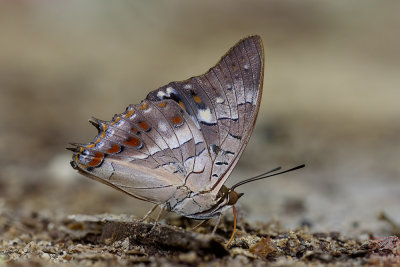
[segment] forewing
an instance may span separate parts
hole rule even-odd
[[[192,164],[186,164],[186,176],[185,180],[186,186],[194,192],[213,190],[218,191],[225,181],[236,164],[248,141],[256,119],[260,104],[262,89],[264,58],[262,42],[259,36],[251,36],[240,41],[224,55],[218,63],[205,74],[180,82],[173,82],[149,94],[146,98],[151,101],[173,101],[182,108],[182,113],[189,130],[184,132],[176,129],[177,135],[189,136],[195,142],[190,145],[190,151],[186,152],[189,147],[180,149],[183,153],[183,162],[189,162]],[[192,170],[188,166],[193,166]]]
[[[228,135],[221,141],[221,146],[213,166],[213,174],[218,180],[213,186],[213,189],[216,194],[229,176],[244,150],[248,142],[254,127],[260,106],[263,86],[264,64],[264,53],[262,41],[259,36],[253,36],[240,41],[237,45],[232,48],[215,68],[224,69],[225,89],[226,95],[229,95],[229,91],[235,90],[236,98],[237,118],[236,116],[231,119],[229,131]],[[234,97],[229,98],[229,105],[234,111]],[[222,89],[224,87],[224,81],[220,80]],[[231,90],[229,89],[232,84],[234,88]]]

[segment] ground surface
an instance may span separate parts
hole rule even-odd
[[[400,68],[399,1],[381,3],[373,0],[345,1],[296,0],[194,1],[145,2],[93,0],[47,1],[11,0],[0,3],[0,265],[28,263],[44,265],[48,263],[109,265],[130,263],[149,264],[153,262],[188,264],[200,261],[225,264],[236,262],[239,267],[244,263],[285,265],[290,264],[361,264],[373,261],[377,253],[392,255],[398,242],[390,236],[399,235],[400,213],[400,151],[399,100]],[[250,34],[258,34],[263,38],[266,54],[266,66],[263,97],[256,127],[246,150],[226,185],[230,185],[278,166],[286,168],[305,163],[306,168],[292,173],[238,187],[244,194],[237,207],[248,234],[238,232],[237,239],[227,253],[222,247],[232,230],[232,218],[228,212],[215,240],[170,228],[155,227],[157,231],[171,231],[189,239],[191,251],[181,249],[162,238],[156,243],[151,243],[152,233],[146,234],[148,227],[116,216],[121,213],[142,217],[152,205],[131,198],[77,174],[70,166],[71,153],[65,150],[69,142],[90,142],[96,131],[86,121],[92,116],[107,120],[130,104],[139,103],[148,92],[174,80],[181,80],[206,71],[238,40]],[[189,228],[186,221],[168,214],[163,224]],[[106,213],[116,214],[115,222],[98,222],[89,216]],[[116,225],[127,230],[116,239],[110,238],[110,231]],[[134,238],[131,232],[142,228],[145,236]],[[76,222],[69,217],[74,214],[85,214]],[[204,240],[209,240],[216,250],[204,247]],[[210,233],[211,226],[198,229],[203,234]]]
[[[126,266],[139,264],[154,266],[182,266],[189,265],[212,266],[260,266],[264,265],[275,266],[298,266],[311,265],[315,266],[327,264],[342,266],[359,266],[367,264],[380,264],[399,263],[400,255],[400,239],[396,237],[374,240],[347,239],[337,232],[323,233],[311,233],[307,227],[290,231],[282,229],[278,222],[250,225],[242,221],[242,229],[238,231],[236,237],[229,247],[225,247],[226,239],[230,234],[232,222],[225,220],[219,227],[215,236],[208,235],[211,230],[211,226],[201,227],[195,232],[188,230],[191,224],[188,220],[174,219],[168,222],[177,226],[140,222],[130,216],[100,215],[95,216],[75,215],[60,220],[56,220],[37,214],[27,214],[23,215],[3,210],[0,219],[3,224],[0,247],[0,264],[6,263],[11,266],[31,265],[42,266],[53,264],[60,264],[64,266]]]

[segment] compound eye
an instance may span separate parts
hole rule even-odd
[[[225,197],[229,194],[229,190],[226,186],[222,186],[218,193],[217,194],[216,198],[218,199],[221,198]]]

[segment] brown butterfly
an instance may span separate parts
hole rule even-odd
[[[82,174],[120,190],[136,198],[156,204],[146,217],[158,206],[186,217],[197,219],[208,219],[221,216],[222,212],[232,206],[234,213],[234,227],[236,227],[236,218],[234,205],[242,195],[234,191],[235,187],[254,180],[263,179],[280,168],[275,169],[268,173],[245,180],[228,189],[224,184],[238,161],[248,142],[253,129],[260,106],[264,71],[264,53],[262,41],[259,36],[251,36],[241,40],[224,55],[217,64],[202,75],[190,78],[184,81],[172,82],[148,94],[141,104],[128,106],[125,112],[114,116],[111,121],[103,121],[96,119],[90,122],[100,131],[90,144],[74,144],[72,166]],[[235,230],[228,243],[232,240]]]

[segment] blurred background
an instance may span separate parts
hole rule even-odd
[[[349,235],[372,232],[376,235],[391,234],[391,225],[378,219],[378,214],[382,212],[400,224],[400,104],[400,15],[400,2],[295,0],[283,1],[248,0],[238,1],[98,1],[25,1],[1,1],[0,13],[0,211],[20,214],[32,212],[61,217],[71,214],[125,213],[143,216],[151,205],[124,195],[113,189],[79,175],[70,166],[71,153],[65,149],[69,142],[89,143],[98,131],[86,121],[92,116],[107,120],[130,104],[138,103],[151,91],[174,80],[181,80],[206,72],[238,39],[257,33],[263,38],[266,54],[266,63],[263,100],[255,131],[247,148],[226,186],[278,166],[289,168],[302,163],[307,165],[305,169],[241,187],[245,195],[241,200],[241,212],[250,221],[278,220],[288,229],[307,224],[313,231],[340,231]]]

